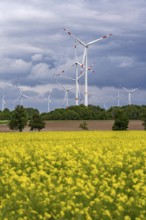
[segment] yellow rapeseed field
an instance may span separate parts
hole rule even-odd
[[[87,131],[85,132],[81,131],[79,132],[49,132],[15,133],[0,133],[0,220],[81,220],[146,220],[146,131],[105,132]]]

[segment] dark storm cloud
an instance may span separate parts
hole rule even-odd
[[[1,62],[0,67],[0,73],[1,85],[0,94],[2,95],[6,90],[12,93],[8,96],[12,98],[16,96],[8,87],[12,87],[17,85],[18,78],[25,91],[31,94],[33,92],[37,94],[41,93],[45,94],[50,90],[59,88],[53,78],[54,74],[58,73],[68,65],[74,62],[74,39],[63,31],[63,27],[67,27],[72,32],[79,38],[86,43],[109,33],[114,34],[109,38],[101,41],[89,47],[88,54],[88,65],[94,64],[94,73],[89,72],[89,91],[96,92],[100,88],[111,91],[110,88],[116,88],[123,86],[130,88],[136,87],[141,88],[142,94],[146,94],[146,57],[145,42],[146,30],[145,26],[146,20],[146,4],[145,0],[114,1],[114,0],[78,0],[73,1],[69,0],[64,1],[54,0],[12,0],[0,1],[0,58]],[[52,104],[53,107],[57,106],[60,100],[60,93],[54,92],[52,94],[56,104]],[[77,43],[77,50],[80,63],[82,58],[83,47]],[[68,84],[73,85],[75,82],[65,79],[60,79],[64,85]],[[66,74],[75,77],[74,71],[69,70]],[[85,80],[82,78],[80,82],[82,86]],[[93,103],[92,95],[88,97]],[[137,101],[141,100],[142,104],[142,99],[137,98]]]

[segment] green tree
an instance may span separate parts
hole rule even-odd
[[[38,109],[30,108],[25,108],[27,115],[29,121],[32,117],[32,116],[35,112],[39,113]]]
[[[143,121],[142,126],[143,124],[145,131],[146,129],[146,111],[144,112],[143,112],[141,116],[141,120]]]
[[[24,107],[19,105],[17,106],[16,107],[14,111],[13,111],[8,125],[10,129],[15,130],[19,130],[17,131],[21,132],[27,124],[28,121],[26,112],[24,108],[22,108]]]
[[[43,119],[39,113],[40,112],[34,112],[34,114],[32,116],[31,120],[29,122],[30,130],[38,130],[39,131],[45,127],[45,123]]]
[[[129,119],[128,117],[123,110],[119,108],[119,110],[118,108],[114,114],[114,118],[115,122],[114,120],[114,126],[113,124],[112,130],[127,130],[128,127]]]

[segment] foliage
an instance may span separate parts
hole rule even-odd
[[[115,106],[110,108],[107,110],[104,109],[99,106],[94,106],[90,105],[87,107],[83,105],[79,105],[81,106],[71,106],[67,108],[69,109],[55,109],[55,110],[48,113],[42,113],[42,118],[43,116],[44,120],[109,120],[114,119],[114,115],[117,109],[122,109],[125,113],[128,116],[129,120],[140,120],[141,118],[141,114],[145,112],[146,112],[146,106],[129,105],[120,107]]]
[[[20,105],[16,106],[16,107],[11,116],[11,118],[8,124],[9,128],[13,130],[19,130],[17,131],[21,132],[27,124],[28,121],[26,112],[24,108],[22,107],[24,106],[19,106]]]
[[[55,132],[25,133],[0,133],[0,172],[1,176],[0,181],[0,219],[46,220],[70,220],[74,219],[79,220],[85,220],[83,219],[94,220],[100,219],[107,220],[113,219],[120,220],[145,220],[146,212],[146,199],[145,172],[146,166],[145,162],[146,148],[146,136],[144,131],[114,132],[95,132],[91,131],[86,132],[83,131],[79,132]]]
[[[34,112],[30,121],[29,120],[29,125],[31,130],[38,130],[39,131],[45,127],[45,123],[41,116],[40,116],[39,112]]]
[[[0,111],[0,120],[9,120],[11,116],[11,111],[10,113],[9,109],[6,108],[2,111]]]
[[[139,106],[137,105],[128,105],[120,107],[114,106],[111,107],[107,110],[104,109],[99,106],[96,106],[90,105],[87,107],[82,104],[83,105],[75,106],[71,106],[66,109],[63,108],[57,109],[48,113],[45,112],[41,113],[42,118],[45,120],[109,120],[114,119],[114,115],[116,110],[120,108],[121,109],[123,110],[130,120],[141,120],[141,115],[146,113],[146,105]],[[13,112],[12,110],[12,112],[8,109],[3,110],[5,111],[0,111],[0,120],[8,120],[10,119]],[[27,113],[28,120],[30,120],[35,112],[39,113],[40,112],[36,109],[30,108],[25,108],[25,109]]]
[[[39,115],[39,110],[38,109],[30,108],[25,108],[27,115],[29,121],[35,113],[38,113]]]
[[[112,130],[127,130],[128,126],[129,120],[127,116],[123,110],[119,108],[120,109],[117,109],[114,115],[114,121],[115,119],[114,124],[114,126],[113,124]]]
[[[9,120],[0,120],[0,125],[3,124],[8,124],[9,122]]]
[[[88,130],[88,125],[85,121],[79,125],[79,129],[80,128],[83,130]]]
[[[145,131],[146,129],[146,112],[144,112],[141,116],[141,120],[143,121],[142,126],[143,124]]]

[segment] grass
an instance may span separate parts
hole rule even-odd
[[[8,124],[9,120],[0,120],[0,124]]]

